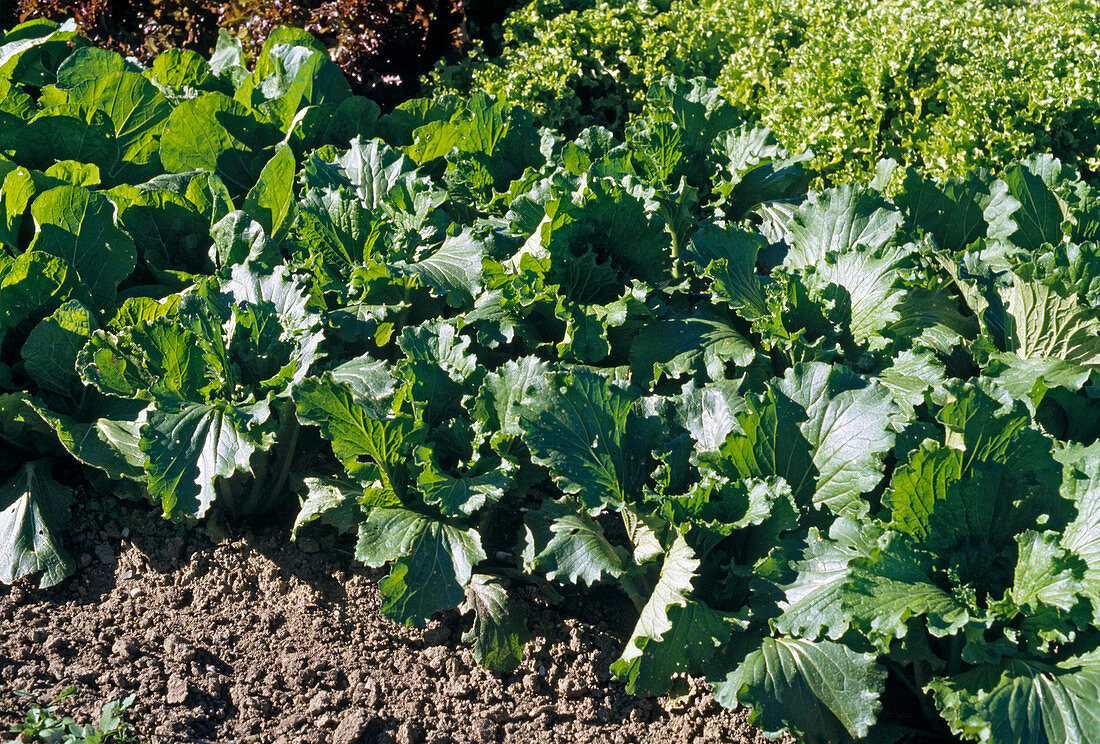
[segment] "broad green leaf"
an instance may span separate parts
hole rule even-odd
[[[586,509],[596,512],[609,506],[613,508],[635,499],[645,478],[648,455],[647,443],[639,438],[638,424],[631,413],[635,396],[611,383],[599,374],[578,368],[570,374],[556,376],[552,384],[552,392],[540,402],[522,408],[520,425],[533,460],[549,469],[559,488],[566,494],[576,494]]]
[[[382,418],[391,410],[392,402],[398,387],[399,382],[389,363],[374,359],[367,354],[347,361],[331,369],[330,373],[335,381],[348,386],[359,405],[369,408],[377,417]]]
[[[96,76],[78,83],[67,90],[67,102],[102,111],[109,117],[113,125],[120,163],[120,176],[134,182],[143,180],[156,174],[159,169],[159,137],[169,118],[171,106],[160,91],[138,72],[119,71]]]
[[[979,326],[976,318],[970,314],[962,315],[964,308],[956,297],[945,289],[931,291],[918,287],[909,287],[895,308],[899,318],[888,327],[886,335],[899,339],[916,347],[924,347],[946,356],[952,353],[954,347],[962,341],[973,339],[979,335]]]
[[[605,361],[611,350],[608,332],[610,319],[600,305],[582,305],[563,302],[558,305],[555,314],[558,319],[565,321],[566,325],[562,340],[555,347],[560,357],[569,362],[581,364],[597,364]]]
[[[423,495],[424,503],[438,508],[444,517],[460,518],[472,515],[488,503],[498,502],[512,485],[512,479],[508,473],[500,469],[474,475],[466,474],[454,476],[440,468],[430,448],[420,446],[416,452],[417,463],[423,468],[416,482]]]
[[[24,168],[15,168],[4,177],[0,191],[0,244],[5,244],[13,249],[18,249],[20,242],[19,238],[24,215],[36,191],[36,186],[32,175]]]
[[[316,51],[324,52],[324,45],[303,29],[283,26],[275,29],[265,40],[264,44],[256,60],[256,77],[261,79],[281,73],[285,74],[288,67],[297,64],[301,64]]]
[[[185,286],[191,283],[190,274],[211,273],[213,266],[209,260],[210,226],[208,218],[188,199],[170,191],[156,189],[142,192],[120,211],[120,221],[134,241],[138,253],[153,272],[166,281],[174,280]]]
[[[29,249],[45,252],[63,259],[75,269],[98,303],[105,305],[113,302],[118,285],[133,272],[136,264],[135,246],[129,236],[115,225],[115,209],[109,200],[100,194],[76,186],[60,186],[40,194],[30,206],[38,230]]]
[[[1081,366],[1053,358],[1042,358],[1022,359],[1013,352],[991,354],[983,372],[1010,393],[1013,398],[1023,401],[1031,411],[1040,403],[1049,390],[1060,387],[1075,392],[1084,386],[1092,373],[1090,367]]]
[[[91,310],[77,300],[71,300],[60,307],[50,316],[38,324],[30,333],[21,350],[25,370],[41,389],[47,390],[73,400],[78,397],[82,384],[76,366],[77,355],[99,324]]]
[[[877,487],[883,476],[883,457],[893,447],[895,435],[893,426],[899,412],[887,390],[879,384],[870,384],[844,367],[815,363],[795,365],[781,380],[776,380],[762,399],[750,400],[751,412],[738,415],[741,431],[729,435],[721,451],[722,458],[742,477],[782,476],[791,486],[797,503],[828,507],[833,513],[854,516],[865,513],[870,505],[860,497]]]
[[[108,318],[106,325],[109,330],[118,331],[138,324],[144,321],[151,321],[161,317],[175,314],[180,299],[180,295],[170,295],[162,300],[145,297],[133,297],[125,299]]]
[[[415,164],[396,150],[377,139],[364,142],[360,137],[351,141],[349,149],[337,159],[358,195],[364,207],[370,210],[376,210],[383,206],[391,190],[400,182],[415,178]]]
[[[942,408],[937,417],[946,427],[945,445],[962,453],[958,468],[962,478],[955,485],[949,484],[942,498],[938,494],[927,522],[928,528],[925,542],[930,550],[944,555],[962,545],[978,551],[1015,550],[1015,535],[1040,523],[1061,527],[1069,517],[1069,505],[1057,494],[1063,468],[1052,457],[1053,442],[1032,426],[1026,407],[1017,400],[1007,404],[990,396],[998,392],[984,383],[959,384],[953,381],[948,387],[956,398]],[[975,567],[981,570],[1006,568],[989,561],[975,561]]]
[[[75,49],[58,67],[56,75],[56,87],[63,89],[72,89],[84,83],[116,73],[127,72],[141,72],[139,67],[116,52],[91,46]]]
[[[889,532],[880,541],[879,547],[869,555],[855,558],[850,565],[850,580],[846,583],[841,599],[843,611],[850,615],[852,624],[860,629],[884,653],[888,652],[892,640],[906,637],[909,619],[919,616],[931,635],[937,637],[952,635],[966,626],[970,619],[966,603],[942,588],[933,570],[932,561],[927,554],[916,550],[906,536]]]
[[[1076,517],[1066,528],[1061,537],[1061,545],[1086,562],[1087,568],[1084,575],[1084,590],[1093,605],[1094,623],[1100,621],[1100,460],[1076,460],[1066,465],[1061,490],[1063,496],[1074,503],[1077,512]]]
[[[579,203],[562,201],[548,206],[548,214],[553,210],[553,218],[541,228],[541,243],[556,260],[556,269],[564,274],[571,268],[564,262],[572,262],[590,252],[599,264],[610,264],[611,269],[626,271],[629,275],[654,284],[666,281],[671,263],[670,238],[661,219],[648,213],[644,201],[620,187],[596,180],[577,196]],[[576,276],[570,282],[580,288],[592,281],[592,277]],[[566,292],[578,302],[589,302],[578,289]]]
[[[421,440],[423,433],[411,417],[403,415],[388,419],[379,419],[374,412],[356,401],[349,385],[338,383],[328,374],[319,378],[309,376],[296,386],[293,393],[299,422],[320,426],[322,436],[330,442],[337,457],[351,476],[367,483],[377,480],[397,497],[403,497],[407,483],[407,464],[414,448]]]
[[[945,368],[931,352],[923,350],[919,351],[906,350],[894,357],[891,364],[878,375],[878,381],[890,390],[895,401],[909,418],[913,418],[916,407],[924,403],[926,394],[932,391],[938,392],[945,382]]]
[[[814,267],[823,263],[826,255],[831,252],[843,254],[859,244],[876,253],[892,243],[904,219],[901,213],[894,210],[876,192],[845,185],[827,191],[819,195],[810,195],[796,214],[792,228],[791,247],[784,261],[785,265],[794,268]]]
[[[1021,465],[1032,464],[1024,462],[1014,463],[1016,459],[1025,460],[1033,456],[1044,457],[1049,455],[1051,445],[1042,443],[1037,431],[1028,428],[1031,420],[1025,406],[1019,401],[1006,402],[995,397],[996,393],[987,383],[979,382],[975,384],[956,384],[952,388],[955,398],[942,408],[936,417],[947,429],[946,444],[965,452],[962,467],[964,471],[977,462],[1006,462]],[[1048,460],[1045,465],[1054,466]]]
[[[349,83],[339,67],[333,62],[324,46],[302,29],[279,27],[269,34],[257,62],[254,75],[239,88],[236,95],[237,99],[261,110],[278,123],[284,132],[290,131],[296,116],[311,106],[319,107],[328,104],[334,107],[350,95]]]
[[[888,492],[883,496],[883,505],[891,511],[893,527],[921,539],[928,537],[930,517],[935,508],[936,503],[946,498],[949,488],[960,479],[962,472],[963,454],[960,450],[942,447],[930,441],[924,441],[918,450],[912,452],[907,462],[895,469]]]
[[[678,420],[696,441],[698,449],[705,452],[715,452],[720,450],[728,435],[739,428],[735,415],[746,411],[746,405],[739,393],[737,384],[730,381],[721,381],[699,388],[690,383],[684,386],[682,395],[677,405]]]
[[[104,392],[124,397],[166,397],[198,403],[219,401],[243,405],[262,400],[272,391],[285,398],[288,384],[305,378],[316,359],[321,341],[319,315],[312,310],[315,299],[282,264],[273,270],[242,264],[233,266],[226,278],[208,277],[182,296],[172,314],[144,321],[115,333],[96,333],[79,359],[81,373]]]
[[[202,344],[191,331],[180,327],[176,318],[165,317],[114,333],[107,331],[96,331],[78,355],[77,366],[83,380],[107,394],[123,398],[152,398],[158,395],[178,400],[189,400],[196,403],[204,402],[211,381],[204,358]]]
[[[1048,286],[1014,276],[1006,298],[1010,321],[1005,330],[1006,340],[1010,351],[1015,351],[1021,358],[1055,358],[1074,364],[1100,368],[1100,323],[1094,309],[1083,307],[1074,296],[1062,296]]]
[[[396,268],[404,273],[418,276],[439,295],[447,298],[449,304],[455,307],[472,305],[474,298],[480,294],[483,286],[482,273],[482,261],[485,256],[485,250],[481,241],[468,230],[457,236],[447,238],[439,249],[430,255],[417,261],[409,263],[402,262],[395,264]]]
[[[611,672],[626,684],[627,691],[632,694],[651,695],[662,694],[667,690],[674,675],[701,672],[703,666],[730,637],[739,624],[733,615],[714,610],[699,599],[692,597],[692,583],[700,566],[700,562],[682,535],[678,535],[665,556],[660,576],[621,657],[611,665]]]
[[[213,225],[235,209],[228,189],[218,176],[201,170],[180,173],[162,173],[139,187],[140,191],[155,190],[169,191],[186,199],[203,215],[209,225]]]
[[[1016,537],[1025,530],[1040,525],[1056,526],[1059,530],[1065,522],[1069,505],[1057,495],[1057,481],[1051,478],[1052,470],[1030,470],[1025,462],[1014,465],[995,463],[980,463],[964,471],[964,478],[948,490],[945,498],[937,502],[929,518],[928,535],[924,542],[925,548],[939,555],[949,555],[956,551],[958,561],[969,561],[976,574],[969,579],[975,582],[984,582],[991,591],[1008,581],[1011,563],[1003,563],[1015,550]],[[1005,553],[995,560],[987,556]]]
[[[933,235],[938,246],[951,253],[963,250],[975,240],[986,237],[987,224],[985,220],[983,203],[987,203],[990,196],[990,186],[987,173],[973,172],[962,178],[949,178],[939,183],[921,176],[914,168],[907,168],[901,191],[894,200],[904,212],[908,220]]]
[[[682,130],[671,122],[656,122],[631,133],[630,144],[636,157],[640,160],[649,180],[666,183],[671,183],[684,173],[686,165]]]
[[[456,122],[442,121],[433,121],[416,128],[413,132],[415,140],[406,150],[407,155],[418,165],[423,165],[446,156],[458,142],[462,134],[462,126]]]
[[[521,412],[524,406],[533,405],[548,389],[548,365],[534,357],[524,357],[517,360],[509,360],[494,372],[488,373],[478,392],[473,411],[476,422],[492,434],[494,443],[521,436]]]
[[[60,541],[60,531],[68,524],[72,491],[52,478],[47,460],[37,460],[25,464],[0,489],[0,583],[11,584],[29,574],[42,572],[38,587],[44,589],[58,584],[75,570],[75,563]]]
[[[102,185],[102,179],[99,167],[93,163],[81,163],[70,160],[56,162],[45,170],[44,175],[57,179],[72,185],[92,188]]]
[[[11,343],[10,336],[28,333],[39,320],[50,315],[69,299],[76,299],[91,304],[91,297],[70,265],[62,260],[43,252],[28,250],[0,270],[0,348]]]
[[[886,248],[876,251],[858,246],[838,254],[826,254],[806,280],[807,286],[828,297],[843,309],[842,313],[850,331],[858,343],[868,344],[872,350],[884,347],[889,340],[881,337],[884,331],[902,318],[897,308],[906,293],[898,287],[902,275],[897,267],[907,258],[908,252],[901,248]]]
[[[390,574],[379,582],[379,589],[383,595],[382,611],[385,616],[408,625],[425,625],[434,613],[458,607],[466,598],[466,588],[472,580],[474,566],[486,557],[477,531],[440,522],[404,508],[376,508],[360,527],[355,557],[370,567],[378,568],[390,562]]]
[[[202,92],[220,90],[222,86],[215,76],[210,64],[197,53],[189,49],[166,49],[158,55],[149,68],[147,76],[167,97],[178,100],[194,97]]]
[[[871,555],[875,551],[882,529],[842,517],[833,524],[826,538],[815,528],[810,528],[801,558],[791,563],[791,568],[798,573],[792,582],[779,587],[785,596],[781,605],[783,612],[773,623],[775,629],[784,634],[812,638],[824,636],[834,640],[840,639],[851,626],[851,615],[844,609],[845,585],[850,577],[850,565],[853,560]]]
[[[409,327],[402,330],[400,341],[400,346],[408,361],[422,369],[433,365],[445,373],[456,382],[464,381],[478,370],[477,358],[468,350],[472,341],[458,332],[458,324],[452,320],[431,320],[418,327]]]
[[[736,425],[731,425],[727,436],[712,459],[718,469],[741,478],[780,476],[789,482],[800,505],[813,503],[814,491],[813,483],[818,474],[810,445],[798,427],[807,420],[806,412],[772,386],[762,397],[746,397],[746,409],[735,414]]]
[[[631,694],[653,696],[667,693],[677,676],[703,673],[709,662],[735,631],[745,629],[748,623],[738,615],[713,609],[700,599],[688,599],[684,605],[674,604],[667,607],[666,615],[670,628],[660,637],[640,636],[638,626],[622,656],[610,666],[613,674],[622,681]]]
[[[746,706],[752,709],[748,721],[770,735],[786,731],[809,740],[832,741],[863,738],[875,722],[881,706],[879,698],[884,688],[886,673],[877,663],[874,655],[857,652],[838,642],[779,637],[763,639],[758,649],[749,653],[736,669],[723,680],[713,682],[716,700],[728,707]]]
[[[478,662],[490,670],[501,672],[512,671],[521,663],[526,642],[532,637],[526,626],[522,610],[517,603],[510,599],[500,581],[484,574],[474,574],[466,588],[466,600],[459,608],[460,612],[473,612],[473,626],[461,636],[464,643],[473,643],[473,653]]]
[[[950,728],[957,734],[993,744],[1016,744],[1021,741],[1036,744],[1090,744],[1100,728],[1100,654],[1093,652],[1069,657],[1057,663],[1046,663],[1025,658],[1009,659],[1002,665],[984,665],[950,678],[934,678],[928,687]]]
[[[86,465],[97,468],[116,480],[124,478],[136,481],[143,481],[145,476],[144,468],[145,456],[140,447],[140,430],[145,421],[146,403],[140,400],[122,402],[111,406],[99,417],[88,423],[36,406],[37,412],[54,430],[62,446],[75,458]]]
[[[403,376],[410,381],[410,393],[426,424],[431,427],[436,427],[465,414],[462,404],[463,397],[473,393],[477,383],[485,373],[469,349],[471,341],[468,337],[459,334],[455,321],[431,320],[418,327],[407,327],[400,332],[399,345],[407,358],[400,365]]]
[[[1063,210],[1058,198],[1050,189],[1038,171],[1045,165],[1050,165],[1058,162],[1047,156],[1047,161],[1035,160],[1009,166],[1002,179],[1008,188],[1008,192],[1020,205],[1011,215],[1017,228],[1011,237],[1013,243],[1030,251],[1037,251],[1044,244],[1058,244],[1063,236],[1061,225],[1064,219]]]
[[[255,262],[268,265],[276,263],[277,253],[277,246],[269,241],[262,227],[242,211],[231,211],[210,228],[212,244],[209,250],[210,256],[218,266],[222,267]]]
[[[697,549],[701,553],[713,546],[706,540],[720,540],[740,530],[769,521],[780,522],[779,514],[792,509],[790,488],[780,477],[761,480],[746,479],[737,481],[707,473],[683,496],[664,496],[660,514],[672,524],[683,526],[691,525],[700,528],[691,533]]]
[[[295,192],[294,187],[296,164],[294,153],[289,146],[284,145],[275,154],[262,170],[255,185],[249,192],[242,205],[242,210],[260,224],[269,238],[277,243],[285,235],[293,219],[295,208]]]
[[[278,265],[272,268],[251,264],[238,264],[231,267],[228,278],[217,283],[219,301],[267,309],[260,314],[277,320],[277,339],[291,346],[284,357],[275,358],[279,364],[294,364],[288,379],[296,382],[304,378],[317,358],[323,337],[319,329],[321,322],[318,300],[311,290],[308,279],[294,275],[286,265]],[[274,357],[273,349],[257,349],[250,352],[258,357],[262,355]],[[259,338],[266,338],[261,329],[256,329]]]
[[[1055,246],[1052,250],[1034,255],[1031,262],[1019,267],[1018,271],[1022,274],[1027,273],[1033,278],[1053,287],[1058,287],[1063,294],[1077,294],[1080,302],[1089,307],[1095,307],[1100,296],[1100,244],[1093,242],[1079,244],[1066,243]],[[1100,202],[1098,202],[1097,230],[1100,230]]]
[[[723,97],[718,86],[701,76],[689,80],[673,77],[668,77],[650,86],[647,92],[647,101],[650,105],[648,113],[654,120],[674,123],[687,139],[686,144],[690,151],[706,153],[719,133],[736,126],[737,122],[736,112]]]
[[[694,263],[696,274],[710,278],[712,290],[716,295],[730,304],[740,314],[751,321],[768,316],[769,311],[762,280],[756,273],[757,256],[768,243],[761,235],[730,226],[722,227],[709,223],[704,225],[693,235],[687,258]]]
[[[1022,204],[1010,193],[1008,185],[999,179],[990,184],[988,197],[983,197],[983,216],[987,224],[986,232],[988,240],[999,246],[1007,246],[1012,244],[1012,235],[1017,231],[1018,226],[1015,220],[1015,214]]]
[[[214,75],[236,87],[248,76],[249,72],[244,66],[243,46],[240,40],[232,36],[224,29],[219,29],[217,42],[210,58],[210,67]]]
[[[721,208],[730,220],[740,220],[751,210],[765,208],[787,200],[803,199],[812,173],[802,164],[814,156],[809,150],[792,156],[777,143],[768,128],[750,125],[746,123],[722,133],[715,138],[713,147],[718,165],[718,170],[713,184],[715,193],[721,198]]]
[[[722,312],[703,306],[690,316],[670,315],[650,321],[640,329],[631,350],[630,359],[631,371],[637,382],[643,385],[659,380],[662,374],[673,380],[687,374],[696,379],[720,380],[726,377],[726,364],[732,364],[738,367],[748,367],[756,357],[756,352],[752,345]]]
[[[16,158],[20,163],[43,170],[56,162],[69,160],[96,164],[104,174],[113,172],[119,160],[119,146],[115,136],[115,128],[109,116],[100,110],[72,104],[63,103],[41,110],[14,135]]]
[[[0,48],[0,80],[17,80],[40,88],[55,81],[55,72],[62,62],[73,50],[87,44],[87,40],[77,35],[75,22],[70,19],[62,24],[41,17],[21,24],[4,35]]]
[[[359,95],[355,95],[341,102],[332,116],[332,120],[325,136],[326,141],[339,145],[351,142],[356,138],[360,138],[372,136],[379,131],[378,122],[381,115],[381,108],[372,100]]]
[[[174,403],[162,400],[150,410],[141,429],[140,449],[146,456],[145,468],[149,495],[161,503],[165,516],[172,517],[200,518],[205,515],[218,494],[218,481],[249,471],[252,454],[271,445],[270,437],[265,437],[259,430],[271,413],[265,404],[243,408],[184,402]]]
[[[606,577],[617,578],[626,572],[625,549],[612,545],[600,524],[583,510],[567,501],[544,501],[540,509],[530,511],[525,517],[525,530],[524,569],[529,572],[543,574],[547,579],[574,584],[582,582],[590,586]]]
[[[1060,535],[1051,531],[1040,532],[1027,530],[1016,537],[1019,548],[1019,554],[1010,595],[1014,603],[1024,609],[1034,609],[1040,603],[1069,613],[1077,603],[1082,590],[1082,582],[1087,566],[1080,556],[1074,556],[1059,544]]]
[[[372,258],[384,256],[391,230],[384,219],[367,209],[348,192],[328,189],[310,189],[298,206],[297,236],[309,250],[325,285],[325,292],[333,291],[341,295],[348,293],[347,283],[353,269],[368,264]]]
[[[460,606],[459,611],[473,613],[473,626],[462,635],[462,643],[473,643],[474,658],[487,669],[498,671],[511,671],[517,667],[524,656],[524,649],[531,636],[519,605],[510,599],[498,580],[476,572],[466,589],[466,601]]]
[[[18,128],[23,125],[37,113],[38,109],[34,99],[19,86],[11,83],[0,78],[0,122],[5,126],[0,135],[0,146],[8,148],[18,144],[20,140]],[[0,177],[6,176],[8,172],[14,169],[15,164],[5,156],[0,162]]]
[[[449,165],[447,175],[451,192],[461,194],[483,204],[495,192],[507,191],[509,183],[519,178],[527,168],[539,168],[544,161],[540,153],[538,134],[528,113],[519,107],[503,101],[496,101],[481,93],[474,93],[454,122],[456,129],[455,151],[447,152]],[[441,148],[450,137],[446,125],[436,130],[438,143],[432,142],[432,149]]]
[[[160,155],[163,165],[170,172],[181,172],[203,169],[217,174],[236,195],[246,194],[254,184],[266,160],[262,156],[263,148],[274,143],[276,138],[249,108],[220,93],[207,93],[183,102],[172,111],[161,137]]]

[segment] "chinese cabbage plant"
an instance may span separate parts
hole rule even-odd
[[[17,456],[0,489],[0,579],[40,572],[46,586],[73,570],[60,538],[72,494],[50,475],[49,458],[74,457],[108,484],[133,483],[174,520],[282,514],[292,492],[301,498],[290,536],[327,524],[354,535],[356,560],[389,571],[380,583],[385,616],[412,625],[454,608],[467,616],[475,656],[495,670],[516,667],[530,633],[512,587],[617,586],[636,609],[636,626],[611,672],[636,695],[676,691],[686,675],[706,675],[721,704],[746,707],[766,733],[791,732],[808,742],[939,740],[1087,742],[1100,723],[1100,426],[1100,266],[1096,245],[1100,197],[1076,172],[1047,155],[941,182],[883,164],[874,183],[807,192],[806,154],[788,154],[766,130],[741,123],[708,82],[670,79],[650,90],[651,114],[632,123],[623,141],[596,127],[572,139],[534,127],[528,114],[484,96],[411,100],[386,114],[346,91],[313,41],[294,31],[279,32],[250,71],[229,41],[210,60],[145,68],[85,45],[66,28],[37,23],[14,30],[0,42],[3,115],[41,133],[4,140],[0,197],[0,437]]]

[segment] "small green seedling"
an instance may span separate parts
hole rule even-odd
[[[23,723],[14,725],[8,731],[16,737],[5,744],[21,744],[29,742],[48,744],[138,744],[139,740],[130,725],[125,720],[125,712],[133,703],[136,697],[132,694],[121,700],[112,701],[103,705],[99,722],[95,725],[90,724],[80,725],[70,716],[64,714],[61,709],[61,702],[73,694],[76,687],[69,687],[58,695],[47,705],[32,704],[28,710]],[[17,696],[31,698],[29,693],[16,691]]]

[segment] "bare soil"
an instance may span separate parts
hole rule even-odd
[[[520,670],[501,676],[481,669],[460,641],[461,617],[447,613],[425,629],[406,628],[381,618],[376,581],[384,574],[357,566],[350,557],[350,543],[321,531],[292,544],[283,525],[218,540],[162,521],[151,508],[107,498],[99,508],[77,508],[68,543],[80,565],[77,574],[53,589],[40,591],[27,582],[0,590],[0,732],[21,718],[27,702],[11,691],[27,690],[43,701],[72,684],[78,688],[71,700],[76,719],[92,720],[103,702],[137,693],[129,718],[149,744],[228,742],[276,744],[471,744],[534,742],[570,744],[760,744],[765,740],[738,714],[721,708],[698,681],[678,700],[633,698],[610,678],[609,666],[623,647],[636,613],[613,591],[551,607],[532,593],[526,597],[534,636]]]

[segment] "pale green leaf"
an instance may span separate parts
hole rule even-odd
[[[150,496],[160,502],[166,516],[197,518],[204,516],[218,494],[217,480],[231,478],[234,474],[249,472],[251,457],[256,450],[271,445],[257,430],[266,420],[271,412],[265,405],[254,406],[248,409],[182,402],[173,404],[163,400],[147,414],[146,422],[141,428],[140,450],[146,455],[145,469]]]
[[[75,562],[61,543],[60,531],[67,525],[72,494],[71,490],[52,479],[47,460],[37,460],[23,465],[0,489],[0,583],[11,584],[27,575],[41,572],[39,587],[44,589],[55,585],[75,571]]]
[[[466,600],[459,608],[461,612],[473,612],[473,626],[461,636],[464,643],[473,642],[473,652],[476,659],[485,667],[494,671],[505,672],[514,670],[522,660],[524,648],[531,635],[527,628],[521,607],[510,598],[499,580],[483,574],[474,574],[466,588]]]
[[[856,652],[841,643],[781,637],[763,639],[759,649],[751,652],[725,679],[714,683],[715,697],[726,707],[746,706],[752,708],[748,721],[770,735],[789,730],[794,735],[818,741],[839,741],[863,738],[875,722],[881,706],[879,699],[884,687],[886,671],[876,663],[875,655]]]

